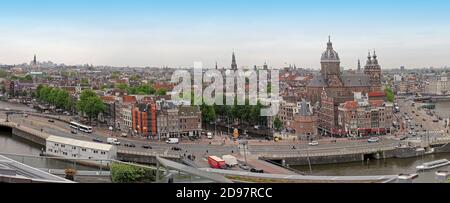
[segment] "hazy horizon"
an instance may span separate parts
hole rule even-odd
[[[229,67],[231,63],[231,52],[236,52],[238,66],[263,65],[266,61],[270,67],[281,67],[291,64],[301,68],[320,68],[320,55],[325,49],[329,34],[335,50],[340,54],[342,66],[348,69],[356,69],[358,58],[364,66],[368,51],[376,49],[382,68],[397,68],[401,66],[409,68],[434,67],[438,68],[450,65],[450,25],[448,13],[450,2],[435,0],[425,2],[400,0],[394,2],[383,0],[372,2],[350,0],[346,1],[318,1],[311,2],[287,0],[208,1],[204,0],[128,1],[85,0],[73,1],[44,0],[37,2],[29,0],[3,2],[0,17],[0,64],[15,64],[28,63],[36,53],[39,61],[50,61],[67,64],[89,64],[122,67],[163,67],[191,67],[195,61],[202,61],[205,67],[213,67],[216,61],[220,67]]]

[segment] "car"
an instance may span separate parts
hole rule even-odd
[[[377,143],[381,140],[379,138],[375,137],[371,138],[367,141],[370,143]]]
[[[103,141],[99,139],[95,138],[97,139],[93,139],[93,141],[99,143],[103,143]]]
[[[318,146],[319,144],[319,142],[315,141],[313,141],[309,143],[309,146]]]
[[[50,119],[49,118],[48,122],[52,123],[56,122],[54,120]]]
[[[122,133],[121,136],[122,137],[126,137],[129,136],[125,133]]]
[[[144,145],[143,147],[142,145],[142,148],[147,149],[152,149],[152,147],[148,145]]]
[[[423,121],[426,122],[427,121],[424,117]]]
[[[136,148],[136,145],[132,144],[128,144],[128,147],[132,148]]]
[[[207,134],[207,138],[209,139],[213,139],[213,133],[209,132]]]
[[[239,168],[241,168],[241,169],[246,171],[250,170],[250,167],[247,165],[243,164],[239,164]]]
[[[27,118],[28,118],[28,114],[24,114],[24,117]]]
[[[73,134],[77,134],[79,133],[75,130],[72,130],[71,133]]]
[[[260,128],[260,126],[256,125],[254,127],[255,130],[259,130]]]
[[[182,149],[178,147],[172,147],[172,150],[175,151],[181,151]]]
[[[264,173],[264,170],[260,169],[252,168],[251,167],[250,172],[255,173]]]
[[[438,121],[439,123],[439,119],[434,119],[433,122],[437,123]]]

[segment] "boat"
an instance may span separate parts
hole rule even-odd
[[[442,167],[445,166],[450,165],[450,161],[449,161],[446,159],[441,159],[443,160],[439,160],[431,162],[425,163],[416,167],[416,168],[418,171],[429,170]]]

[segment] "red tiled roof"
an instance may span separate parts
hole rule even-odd
[[[115,101],[115,97],[113,96],[105,96],[101,97],[102,101],[107,102],[111,102]]]
[[[135,96],[123,96],[123,103],[136,103],[136,101],[137,101]]]
[[[383,92],[371,92],[367,95],[369,95],[369,97],[384,97],[387,95]]]
[[[384,103],[384,101],[382,100],[372,100],[371,102],[370,100],[370,105],[376,107],[381,107]]]
[[[358,103],[355,101],[348,101],[344,103],[343,107],[346,109],[354,109],[358,108]]]

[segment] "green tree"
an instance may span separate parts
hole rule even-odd
[[[0,70],[0,78],[7,78],[8,77],[8,73],[4,70]]]
[[[87,90],[83,91],[78,102],[76,106],[78,111],[88,116],[90,123],[94,117],[98,116],[98,115],[106,110],[106,108],[104,104],[100,98],[94,92],[90,90]]]
[[[129,88],[127,84],[121,83],[117,84],[116,83],[116,88],[123,91],[128,91]]]
[[[167,94],[167,90],[163,88],[162,88],[158,90],[157,89],[156,95],[161,96],[165,96]]]
[[[149,169],[131,165],[125,164],[113,163],[111,166],[111,174],[112,182],[115,183],[154,183],[156,180],[156,170]],[[160,179],[162,179],[162,175],[163,173],[161,171]]]
[[[385,91],[387,99],[387,101],[393,103],[395,100],[395,95],[391,87],[387,86],[386,85]]]
[[[278,131],[279,131],[283,128],[283,124],[279,117],[276,117],[274,121],[274,128]]]
[[[87,78],[83,78],[82,80],[81,78],[81,85],[84,86],[89,86],[89,80]]]
[[[216,114],[215,110],[213,106],[209,106],[204,104],[204,105],[201,106],[202,118],[205,122],[214,122],[216,119]]]

